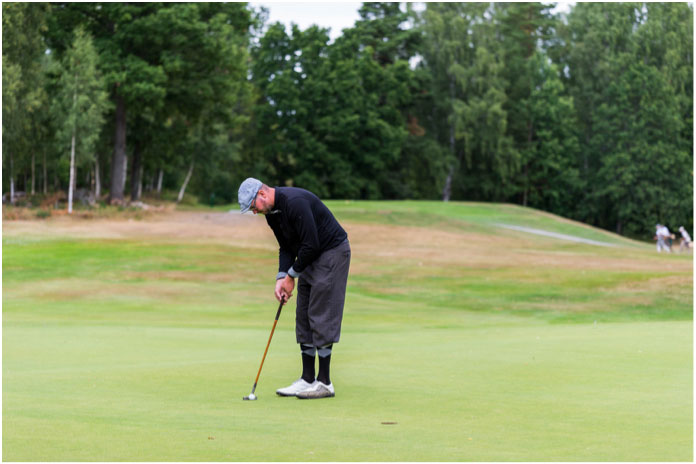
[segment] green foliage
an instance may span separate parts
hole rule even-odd
[[[692,90],[691,76],[693,72],[692,48],[693,38],[693,10],[687,4],[578,4],[569,17],[567,64],[571,70],[568,85],[577,109],[582,141],[581,150],[583,159],[581,173],[587,192],[577,214],[583,220],[630,235],[650,235],[655,222],[667,223],[675,230],[680,224],[691,230],[693,210]]]
[[[579,145],[577,137],[577,123],[572,98],[567,96],[556,66],[548,62],[547,58],[541,54],[535,54],[529,59],[530,76],[532,80],[532,89],[528,97],[522,103],[528,110],[530,136],[522,146],[523,167],[518,178],[520,182],[519,186],[524,194],[522,203],[559,214],[566,214],[573,209],[575,200],[582,194],[579,173]]]
[[[505,185],[505,197],[514,199],[523,205],[532,205],[561,213],[567,213],[568,201],[559,203],[558,199],[562,196],[567,199],[575,197],[573,164],[578,154],[572,148],[578,144],[570,125],[574,125],[572,103],[564,97],[565,91],[559,80],[558,68],[550,63],[546,52],[556,21],[549,12],[551,5],[538,3],[495,3],[495,21],[500,38],[504,63],[502,74],[506,83],[506,99],[503,106],[507,115],[507,133],[511,136],[513,145],[520,156],[519,171],[512,166],[514,174]]]
[[[90,120],[91,150],[80,149],[79,184],[94,184],[89,157],[99,161],[100,183],[118,196],[126,184],[135,200],[140,186],[153,190],[162,172],[163,188],[178,192],[193,165],[189,191],[207,204],[233,202],[239,182],[252,175],[270,184],[303,186],[324,198],[371,199],[427,199],[501,201],[536,207],[631,236],[650,239],[655,221],[693,229],[693,6],[683,3],[577,3],[564,15],[552,15],[552,5],[539,3],[428,3],[418,11],[409,3],[365,2],[359,10],[359,19],[332,42],[327,31],[316,25],[303,30],[296,25],[266,24],[266,10],[233,3],[103,3],[3,4],[3,181],[27,187],[36,175],[53,190],[65,185],[66,129],[71,126],[60,69],[79,26],[92,36],[99,69],[113,104],[106,121]],[[65,117],[52,118],[48,108],[62,106]],[[127,134],[124,144],[114,134]],[[60,149],[50,143],[61,138]]]
[[[73,44],[66,52],[62,63],[59,68],[58,90],[53,101],[52,111],[57,126],[56,139],[60,153],[69,158],[72,137],[75,137],[76,165],[83,165],[94,162],[94,149],[105,121],[105,114],[109,107],[108,94],[103,80],[97,68],[98,55],[92,43],[92,39],[83,28],[79,27],[75,30]]]
[[[17,177],[17,173],[29,169],[32,152],[36,151],[35,142],[40,139],[33,130],[41,113],[46,111],[47,99],[42,80],[41,58],[44,51],[43,44],[43,35],[46,29],[45,22],[50,7],[45,3],[21,3],[7,2],[2,4],[2,97],[3,103],[2,116],[3,163],[5,167],[3,171],[4,185],[9,185],[10,176]]]
[[[424,59],[425,65],[432,74],[431,87],[435,102],[431,128],[442,145],[449,147],[450,165],[442,197],[447,201],[452,193],[455,199],[467,194],[471,198],[500,198],[502,194],[501,186],[516,172],[519,157],[507,132],[507,114],[503,106],[506,100],[501,49],[496,40],[494,25],[487,19],[490,15],[489,4],[443,3],[428,4],[424,16],[424,30],[425,38]],[[480,179],[475,185],[468,180],[472,177]]]
[[[267,182],[307,188],[324,197],[361,198],[399,197],[404,194],[398,177],[400,157],[408,135],[405,112],[412,99],[413,74],[404,57],[416,35],[401,28],[408,15],[391,5],[375,4],[362,11],[363,19],[332,44],[328,43],[327,31],[314,27],[301,32],[295,25],[289,35],[281,23],[270,26],[254,52],[252,75],[262,97],[255,111],[257,167]],[[375,50],[376,43],[383,44]]]
[[[207,156],[211,151],[200,144],[214,129],[218,134],[221,126],[228,126],[224,133],[234,141],[243,129],[249,90],[246,80],[247,43],[250,14],[245,5],[238,3],[183,3],[161,4],[147,3],[135,4],[113,3],[100,4],[86,3],[65,3],[57,7],[51,22],[50,43],[59,54],[66,49],[66,29],[82,24],[93,34],[107,84],[112,90],[112,99],[122,98],[127,121],[116,119],[116,127],[125,130],[124,124],[128,125],[127,134],[135,134],[125,142],[137,153],[136,160],[154,171],[166,164],[173,164],[185,173],[193,158],[192,147],[201,150],[197,156],[213,163]],[[116,140],[113,163],[122,163],[125,153]],[[111,178],[112,190],[122,181],[125,173],[118,173],[119,179]],[[171,127],[186,128],[172,136]],[[146,163],[139,157],[150,156]]]

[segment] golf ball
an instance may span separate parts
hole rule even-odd
[[[256,398],[256,396],[252,393],[248,396],[249,400],[255,400]]]

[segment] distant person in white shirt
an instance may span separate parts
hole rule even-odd
[[[666,241],[670,238],[670,233],[667,227],[657,223],[656,228],[657,252],[659,253],[663,249],[669,253],[672,251]]]
[[[683,226],[678,227],[682,237],[682,238],[680,242],[680,246],[679,250],[681,254],[683,249],[688,249],[687,250],[691,248],[691,238],[690,236]]]

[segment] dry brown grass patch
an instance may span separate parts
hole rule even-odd
[[[409,226],[368,224],[345,222],[344,226],[348,232],[353,250],[352,270],[368,275],[379,272],[379,266],[397,264],[433,267],[458,267],[483,270],[497,268],[526,268],[567,269],[581,271],[654,271],[656,258],[644,251],[599,249],[588,245],[568,245],[571,249],[557,250],[557,242],[528,237],[506,240],[500,236],[467,231],[448,231]],[[236,213],[198,212],[182,212],[175,211],[153,213],[141,220],[117,218],[97,218],[87,221],[74,217],[52,217],[42,221],[30,220],[3,221],[3,235],[34,236],[84,238],[155,240],[159,243],[167,242],[221,244],[249,248],[277,250],[277,243],[264,218]],[[660,259],[659,264],[661,271],[690,272],[692,264],[691,260],[671,259]]]

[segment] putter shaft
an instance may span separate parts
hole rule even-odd
[[[285,298],[281,298],[280,304],[278,308],[272,328],[261,362],[254,384],[252,388],[251,394],[254,394],[263,365],[271,342],[278,320],[281,313],[282,308],[285,302]],[[248,396],[244,398],[248,400]]]

